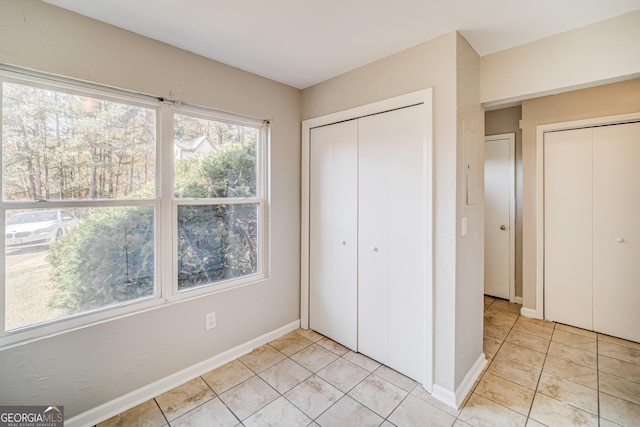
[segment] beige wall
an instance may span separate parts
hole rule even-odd
[[[537,307],[536,294],[536,181],[536,127],[543,124],[557,123],[592,118],[618,115],[636,112],[640,112],[640,79],[628,81],[528,100],[522,103],[523,197],[523,305],[533,310]]]
[[[485,135],[496,135],[508,133],[515,133],[515,139],[515,206],[516,210],[515,215],[515,293],[516,297],[522,297],[522,229],[523,219],[522,202],[523,198],[522,191],[522,131],[519,127],[519,122],[522,117],[522,108],[519,106],[485,112]]]
[[[457,263],[470,265],[469,276],[482,271],[482,252],[477,252],[483,233],[481,214],[479,208],[473,208],[467,212],[460,205],[464,184],[461,171],[462,131],[464,125],[476,131],[482,139],[483,128],[479,97],[479,59],[463,38],[456,33],[450,33],[442,36],[304,90],[302,97],[302,119],[309,119],[426,88],[433,87],[434,225],[434,317],[435,321],[434,340],[434,384],[453,395],[461,380],[482,352],[482,276],[466,277],[462,280],[457,277]],[[469,215],[470,220],[469,235],[464,241],[456,241],[462,213]],[[467,313],[457,307],[470,308]],[[457,256],[458,245],[463,252]],[[482,159],[473,159],[476,164]],[[462,301],[459,306],[456,297]]]
[[[633,78],[640,77],[640,10],[627,14],[482,57],[481,62],[481,102],[487,105],[531,98]]]
[[[39,404],[54,402],[64,403],[66,416],[71,417],[154,382],[299,319],[300,91],[295,89],[34,0],[2,0],[0,19],[0,62],[182,101],[188,103],[272,120],[271,147],[271,278],[260,283],[174,304],[9,348],[0,349],[0,403],[5,404]],[[204,313],[217,311],[217,328],[210,331],[204,331]]]
[[[462,386],[466,375],[470,373],[482,352],[483,344],[483,305],[484,269],[484,192],[483,178],[484,162],[484,131],[483,110],[480,104],[480,57],[461,35],[457,33],[456,56],[456,94],[457,116],[456,129],[457,151],[456,252],[455,326],[455,354],[456,358],[455,379],[456,388]],[[477,190],[478,197],[474,204],[467,203],[467,184],[472,192]],[[463,237],[461,231],[463,217],[467,220],[468,234]],[[467,182],[467,169],[477,172],[474,179]]]

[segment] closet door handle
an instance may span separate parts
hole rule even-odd
[[[376,246],[375,246],[371,249],[375,252],[378,252],[379,250],[380,249]]]
[[[342,240],[341,243],[342,245],[346,245],[346,241],[344,240]]]
[[[624,242],[624,238],[620,237],[619,237],[615,240],[619,243],[623,243]]]

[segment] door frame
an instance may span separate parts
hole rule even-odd
[[[422,231],[425,237],[425,244],[424,251],[426,255],[424,267],[425,271],[424,304],[425,310],[424,323],[426,334],[424,342],[426,359],[424,365],[423,378],[416,378],[428,392],[432,392],[433,376],[433,353],[434,349],[433,332],[433,299],[434,294],[433,280],[433,154],[432,136],[433,132],[432,88],[422,90],[311,119],[303,120],[302,125],[302,172],[301,229],[300,321],[302,329],[309,329],[309,253],[310,243],[309,239],[310,225],[309,219],[310,211],[310,130],[313,128],[411,106],[421,104],[425,105],[425,115],[424,119],[425,131],[424,151],[423,153],[426,172],[422,178],[424,191],[423,198],[425,216]]]
[[[544,139],[545,133],[555,131],[568,130],[626,123],[640,121],[640,112],[620,115],[599,117],[573,121],[562,122],[540,125],[536,127],[536,215],[536,235],[535,239],[536,253],[536,287],[535,292],[536,300],[534,309],[522,307],[521,314],[525,316],[540,319],[544,319],[544,255],[544,151]]]
[[[516,227],[515,223],[516,209],[515,196],[516,198],[515,181],[516,177],[515,166],[515,132],[485,136],[485,147],[488,142],[498,140],[509,139],[509,301],[513,303],[516,297],[515,294],[515,241]]]

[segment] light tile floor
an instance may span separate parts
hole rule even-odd
[[[520,306],[485,296],[485,319],[484,350],[489,363],[461,410],[450,408],[434,399],[414,381],[360,354],[355,353],[312,331],[297,330],[225,365],[104,422],[98,427],[117,426],[278,426],[327,426],[332,427],[371,426],[396,427],[449,426],[640,426],[640,344],[622,340],[560,324],[519,317]]]

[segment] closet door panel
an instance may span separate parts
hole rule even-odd
[[[640,342],[640,223],[639,219],[640,207],[640,123],[595,128],[593,160],[594,164],[593,211],[593,222],[594,258],[593,269],[594,291],[594,303],[593,307],[594,327],[596,331]]]
[[[544,276],[544,310],[545,318],[587,329],[593,329],[592,316],[593,293],[592,288],[592,160],[592,129],[581,129],[546,133],[544,143],[544,195],[545,199],[544,240],[545,255]]]
[[[425,154],[424,106],[415,106],[359,119],[359,351],[413,378],[422,378],[425,355],[425,317],[425,258],[426,254],[425,213]]]
[[[357,238],[358,162],[357,123],[356,120],[312,129],[310,141],[310,236],[309,291],[310,295],[309,316],[310,328],[327,336],[353,350],[357,349],[357,273],[358,257]]]

